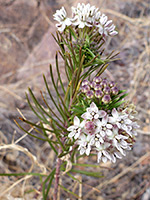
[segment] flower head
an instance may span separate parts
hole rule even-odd
[[[71,131],[68,136],[71,138],[74,136],[75,142],[78,146],[78,149],[81,155],[85,154],[88,155],[92,152],[97,152],[97,162],[103,161],[104,162],[110,161],[114,163],[118,157],[120,159],[126,155],[126,151],[131,149],[133,143],[136,135],[136,129],[139,127],[133,115],[131,109],[129,113],[128,107],[120,109],[113,108],[111,112],[107,110],[100,110],[94,102],[92,102],[89,107],[87,107],[86,111],[80,117],[84,119],[81,123],[78,117],[74,117],[74,125],[71,126],[66,130]]]
[[[77,6],[78,7],[72,7],[72,17],[70,18],[67,17],[67,14],[63,6],[59,11],[58,9],[54,15],[54,19],[59,22],[56,26],[60,32],[63,32],[64,31],[66,27],[70,26],[75,27],[79,27],[77,28],[82,29],[86,27],[90,29],[91,27],[94,28],[94,32],[96,32],[98,33],[105,38],[107,36],[113,36],[119,33],[115,30],[115,26],[112,22],[112,20],[108,20],[108,17],[100,12],[99,9],[94,6],[91,6],[88,2],[88,4],[81,3],[83,4],[78,3]]]

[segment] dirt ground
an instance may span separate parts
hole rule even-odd
[[[54,64],[54,60],[55,52],[58,48],[50,34],[56,31],[55,24],[53,17],[54,11],[64,6],[70,14],[70,7],[82,1],[64,0],[60,1],[56,0],[0,0],[0,85],[0,173],[35,172],[44,172],[52,167],[55,163],[55,158],[53,153],[46,143],[40,142],[24,134],[16,125],[13,120],[22,114],[28,119],[37,122],[37,119],[29,108],[25,96],[28,86],[34,91],[35,95],[40,97],[40,90],[44,90],[44,86],[42,74],[49,78],[49,63]],[[119,56],[120,60],[111,63],[104,75],[117,81],[121,89],[126,89],[129,93],[128,99],[137,105],[138,117],[140,126],[137,139],[132,151],[130,151],[124,159],[118,160],[116,164],[101,164],[99,170],[102,174],[104,178],[88,178],[84,176],[78,178],[82,179],[83,184],[78,186],[75,190],[75,183],[71,182],[70,178],[66,176],[62,177],[62,182],[65,187],[73,187],[77,194],[82,189],[82,199],[87,200],[150,200],[150,82],[150,0],[93,0],[81,2],[88,2],[99,7],[102,12],[112,18],[118,29],[119,35],[107,41],[105,54],[115,50],[120,51]],[[41,188],[39,179],[30,175],[23,177],[0,177],[0,199],[4,200],[41,199]],[[60,199],[75,199],[73,196],[61,190]],[[93,162],[87,160],[86,163]],[[81,163],[86,161],[81,160]]]

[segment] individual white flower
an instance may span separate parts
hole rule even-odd
[[[56,24],[56,26],[58,29],[58,31],[63,32],[66,27],[71,25],[71,21],[70,18],[67,18],[67,14],[65,9],[63,6],[60,10],[56,10],[56,13],[52,16],[54,16],[54,20],[58,21],[60,23]]]
[[[111,113],[113,115],[109,117],[108,120],[111,124],[116,124],[118,127],[119,129],[121,126],[121,122],[122,118],[120,114],[119,115],[119,111],[118,113],[117,111],[114,107]]]
[[[95,17],[95,15],[98,11],[99,9],[94,6],[90,6],[90,4],[87,4],[88,14],[88,16],[92,18],[93,17]]]
[[[77,15],[80,11],[81,13],[83,9],[84,9],[85,5],[84,3],[80,4],[79,2],[77,5],[77,7],[71,7],[73,15]]]
[[[107,21],[108,17],[104,14],[102,14],[101,18],[100,16],[100,21],[101,25],[105,25]]]
[[[120,153],[124,156],[126,156],[126,154],[124,150],[126,149],[127,150],[131,150],[131,148],[128,143],[124,140],[118,140],[117,142],[116,140],[116,144],[114,141],[114,145]]]
[[[95,11],[94,19],[94,23],[93,21],[94,25],[98,25],[99,23],[100,18],[101,14],[100,10],[99,12],[98,10],[96,13]]]
[[[99,9],[94,6],[90,6],[90,4],[87,4],[87,24],[88,22],[91,26],[92,25],[96,22],[94,21],[97,20],[98,16],[99,18],[100,13]]]
[[[132,126],[131,134],[134,136],[137,136],[137,131],[136,130],[141,127],[136,123],[138,122],[132,122],[131,126]]]
[[[78,3],[77,8],[72,7],[73,16],[72,20],[72,24],[75,26],[78,26],[78,28],[84,28],[86,26],[93,26],[88,23],[88,16],[89,8],[90,4],[85,5],[84,3],[80,4],[81,3]]]
[[[126,123],[126,121],[122,121],[122,124],[121,129],[125,131],[128,135],[132,137],[137,135],[137,134],[136,130],[140,127],[136,122],[132,122],[132,120],[130,123]]]
[[[88,109],[87,107],[87,112],[83,113],[81,116],[83,119],[88,120],[96,119],[104,117],[106,114],[107,113],[103,110],[99,110],[95,103],[93,101]]]
[[[114,126],[113,129],[113,133],[112,135],[108,137],[111,141],[112,139],[112,145],[124,156],[126,155],[124,151],[124,149],[130,150],[131,149],[129,144],[124,140],[128,139],[128,136],[122,135],[123,134],[118,134],[118,130],[119,131],[117,126]]]
[[[119,135],[119,130],[117,126],[118,125],[114,125],[112,130],[112,134],[108,136],[108,139],[113,141],[114,140],[127,139],[130,137],[120,134]]]
[[[80,121],[78,117],[76,115],[74,118],[74,125],[71,126],[66,129],[70,132],[68,136],[70,138],[74,137],[74,139],[77,139],[80,135],[82,131],[83,126],[84,128],[85,122],[86,121],[82,121],[80,124]]]
[[[99,133],[95,133],[97,134],[92,135],[90,143],[91,145],[95,145],[98,149],[101,145],[101,144],[105,143],[104,142],[103,138]]]
[[[98,163],[102,160],[105,164],[107,161],[108,160],[112,161],[110,160],[112,160],[111,155],[108,153],[107,148],[111,145],[108,143],[103,143],[105,144],[101,144],[101,146],[95,149],[98,151],[97,156],[97,161]]]
[[[128,115],[121,115],[120,128],[124,130],[128,133],[132,128],[132,121],[130,120]]]
[[[109,35],[112,36],[119,34],[117,33],[119,32],[115,31],[115,26],[116,25],[112,24],[112,20],[107,21],[108,19],[108,17],[104,14],[101,15],[103,16],[100,16],[99,24],[97,26],[99,29],[99,33],[104,36],[104,37]]]
[[[122,159],[122,156],[120,152],[116,151],[115,150],[114,154],[116,158]]]
[[[90,144],[91,139],[91,135],[87,135],[87,136],[83,134],[83,136],[82,134],[78,140],[77,141],[78,146],[79,144],[78,150],[80,150],[80,154],[83,155],[85,153],[87,155],[89,155],[91,150],[91,142]]]
[[[113,124],[108,123],[108,115],[106,115],[106,116],[101,119],[103,120],[99,120],[99,119],[95,121],[95,123],[97,127],[96,132],[99,132],[102,137],[105,137],[105,135],[109,136],[112,135],[112,131],[111,130],[113,126],[111,125]]]
[[[112,111],[112,116],[114,117],[109,117],[109,122],[113,124],[116,124],[117,125],[119,129],[121,129],[125,131],[132,137],[132,132],[131,134],[132,128],[132,123],[133,123],[131,119],[130,120],[129,115],[121,113],[122,112],[116,112],[118,111],[114,108]]]

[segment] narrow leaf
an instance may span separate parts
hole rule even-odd
[[[51,186],[52,180],[51,177],[54,178],[54,174],[55,174],[56,168],[53,169],[52,172],[47,177],[43,183],[42,192],[43,192],[43,198],[44,198],[44,200],[47,200],[47,195],[48,195],[49,190],[46,190],[45,186],[46,187],[46,183],[49,181],[50,183],[49,187]],[[47,191],[45,192],[45,190]],[[50,180],[50,181],[49,181]]]
[[[46,88],[51,99],[53,103],[63,118],[65,122],[66,119],[64,114],[61,110],[57,105],[51,93],[46,80],[45,76],[43,75],[44,80]]]
[[[100,178],[103,176],[101,174],[100,176],[100,172],[92,172],[80,170],[75,169],[71,169],[71,172],[75,172],[81,174],[83,174],[89,176]]]
[[[22,173],[0,173],[0,176],[24,176],[28,175],[37,176],[48,176],[45,174],[36,173],[30,172],[26,172]]]
[[[15,120],[14,121],[21,130],[22,130],[29,135],[35,138],[43,141],[47,141],[47,139],[41,138],[32,134],[27,131]]]
[[[71,194],[77,198],[79,199],[80,197],[76,194],[73,192],[69,190],[63,186],[59,184],[60,187],[65,191]]]
[[[56,63],[56,68],[58,76],[58,78],[60,82],[61,87],[65,95],[65,91],[62,81],[60,74],[58,63],[58,54],[56,52],[56,59],[55,57]]]

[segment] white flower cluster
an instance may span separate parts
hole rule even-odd
[[[95,103],[93,101],[88,109],[87,107],[87,111],[80,116],[83,120],[81,123],[80,120],[76,115],[74,118],[74,124],[66,129],[70,132],[68,135],[69,138],[74,138],[79,150],[81,155],[85,154],[88,155],[92,152],[97,152],[97,161],[100,162],[101,160],[106,163],[108,159],[109,160],[114,163],[116,162],[116,158],[121,158],[126,155],[124,150],[130,150],[136,135],[137,135],[136,130],[139,126],[135,121],[134,116],[126,109],[118,111],[114,108],[110,114],[103,110],[99,110]]]
[[[112,20],[108,20],[108,18],[105,14],[101,14],[101,13],[98,8],[94,7],[96,6],[91,6],[89,3],[85,5],[84,3],[80,4],[79,2],[77,6],[78,7],[72,7],[72,18],[68,18],[65,10],[63,6],[59,11],[58,9],[54,15],[53,15],[55,20],[58,21],[58,25],[57,23],[56,26],[60,32],[62,32],[66,29],[65,28],[71,25],[74,26],[78,26],[78,28],[91,27],[93,27],[97,29],[100,35],[104,36],[104,37],[109,35],[112,36],[113,36],[119,33],[115,30],[115,26],[112,22]]]

